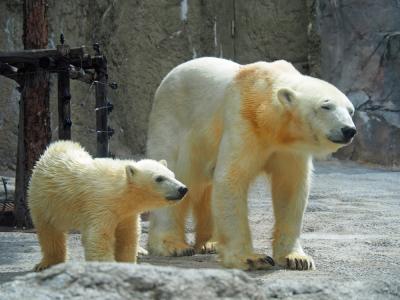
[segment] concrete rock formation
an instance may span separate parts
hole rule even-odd
[[[117,263],[70,263],[56,266],[41,273],[32,273],[0,286],[0,300],[9,300],[32,299],[40,300],[55,299],[191,299],[266,299],[261,288],[257,286],[256,281],[252,279],[243,272],[238,270],[184,269],[169,267],[161,267],[146,265],[136,265]]]
[[[30,273],[0,285],[0,300],[10,300],[33,299],[37,300],[60,299],[163,299],[261,299],[305,299],[309,300],[328,299],[378,299],[382,296],[386,299],[396,299],[400,295],[399,282],[394,280],[373,282],[358,281],[344,282],[326,282],[322,280],[312,281],[308,279],[276,279],[262,281],[253,279],[240,270],[192,269],[146,265],[136,265],[117,263],[68,263],[59,265],[39,273]]]

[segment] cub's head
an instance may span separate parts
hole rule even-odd
[[[167,168],[167,163],[165,160],[157,161],[149,159],[144,159],[137,162],[128,164],[126,167],[126,171],[127,179],[134,192],[138,194],[149,201],[153,201],[148,206],[155,206],[175,203],[183,198],[186,194],[188,190],[184,184],[175,179],[175,176],[173,172]]]
[[[356,133],[356,128],[353,122],[352,117],[354,113],[354,107],[347,97],[334,86],[322,80],[307,76],[301,76],[303,79],[288,87],[280,88],[277,92],[277,96],[283,107],[297,119],[299,134],[312,151],[317,154],[321,154],[333,152],[337,150],[341,147],[350,143],[353,139]]]

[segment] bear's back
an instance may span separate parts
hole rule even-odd
[[[93,158],[79,144],[69,141],[59,141],[51,144],[37,162],[33,170],[29,189],[31,194],[41,194],[42,192],[57,193],[62,193],[73,194],[73,190],[78,190],[83,178],[91,178],[88,175],[93,168]]]
[[[52,143],[41,157],[34,168],[34,172],[41,171],[48,173],[54,170],[60,173],[64,173],[62,171],[73,170],[82,164],[87,166],[93,163],[93,159],[89,153],[77,143],[69,141],[58,141],[53,143]]]

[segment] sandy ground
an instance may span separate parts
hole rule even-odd
[[[374,290],[378,295],[383,290],[385,295],[400,296],[400,172],[370,168],[348,163],[325,162],[316,164],[315,173],[309,204],[306,212],[302,237],[303,246],[308,254],[314,257],[317,267],[317,271],[289,271],[277,269],[266,272],[257,271],[248,274],[264,284],[277,284],[281,282],[291,285],[311,285],[319,288],[328,284],[334,289],[344,285],[357,288],[374,285]],[[15,276],[27,273],[40,258],[40,250],[35,234],[18,232],[0,232],[0,283],[11,280]],[[273,223],[270,194],[264,178],[260,176],[252,186],[249,197],[250,219],[255,249],[271,255],[271,231]],[[160,265],[171,265],[180,267],[209,268],[219,268],[216,255],[194,255],[196,256],[178,258],[142,257],[139,262]],[[71,234],[69,240],[69,255],[71,260],[84,260],[79,234]],[[142,246],[146,244],[148,223],[143,222]]]

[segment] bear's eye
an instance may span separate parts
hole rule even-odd
[[[166,179],[164,177],[160,176],[159,176],[155,178],[155,181],[158,183],[160,183],[164,181]]]
[[[331,110],[332,109],[332,105],[328,104],[325,104],[321,106],[322,109],[327,110]]]

